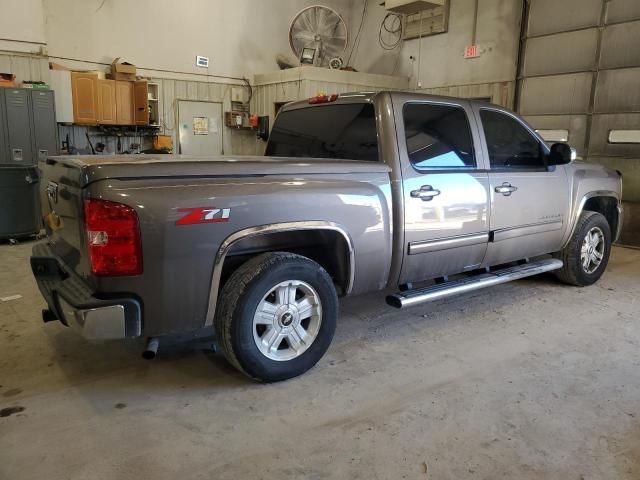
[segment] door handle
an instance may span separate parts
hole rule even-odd
[[[495,187],[495,191],[496,193],[500,193],[505,196],[510,196],[513,192],[517,191],[517,187],[513,186],[509,183],[505,182],[500,186]]]
[[[419,198],[423,201],[430,201],[435,196],[440,195],[440,190],[433,189],[431,185],[424,185],[418,190],[414,190],[409,193],[412,198]]]

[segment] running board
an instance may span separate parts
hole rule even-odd
[[[512,281],[550,271],[560,269],[563,265],[563,261],[556,259],[546,259],[491,272],[438,284],[423,288],[400,292],[386,297],[386,302],[393,307],[402,308],[413,306],[418,304],[437,300],[455,295],[472,291],[487,287]]]

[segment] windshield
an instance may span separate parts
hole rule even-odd
[[[374,107],[367,103],[355,103],[317,106],[281,112],[277,117],[269,139],[265,154],[269,156],[284,157],[346,159],[372,161],[378,161],[378,146]]]

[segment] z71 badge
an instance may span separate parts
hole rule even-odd
[[[179,208],[178,212],[188,212],[174,223],[177,225],[186,225],[201,224],[226,222],[229,220],[230,212],[230,208],[222,208],[224,209],[209,207],[197,207],[193,208]]]

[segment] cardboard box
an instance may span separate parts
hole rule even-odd
[[[71,69],[63,65],[53,62],[49,62],[49,69],[52,70],[58,70],[67,71],[71,70]]]
[[[16,87],[15,75],[8,73],[0,73],[0,87]]]
[[[154,137],[153,146],[154,150],[165,150],[172,151],[173,148],[172,137],[168,135],[158,135]]]
[[[106,75],[107,80],[108,79],[116,80],[129,81],[135,81],[136,79],[136,75],[134,74],[118,73],[111,73]]]
[[[136,66],[127,62],[117,62],[120,60],[120,56],[112,61],[111,68],[111,73],[114,74],[118,73],[121,74],[131,74],[135,76],[136,72]]]

